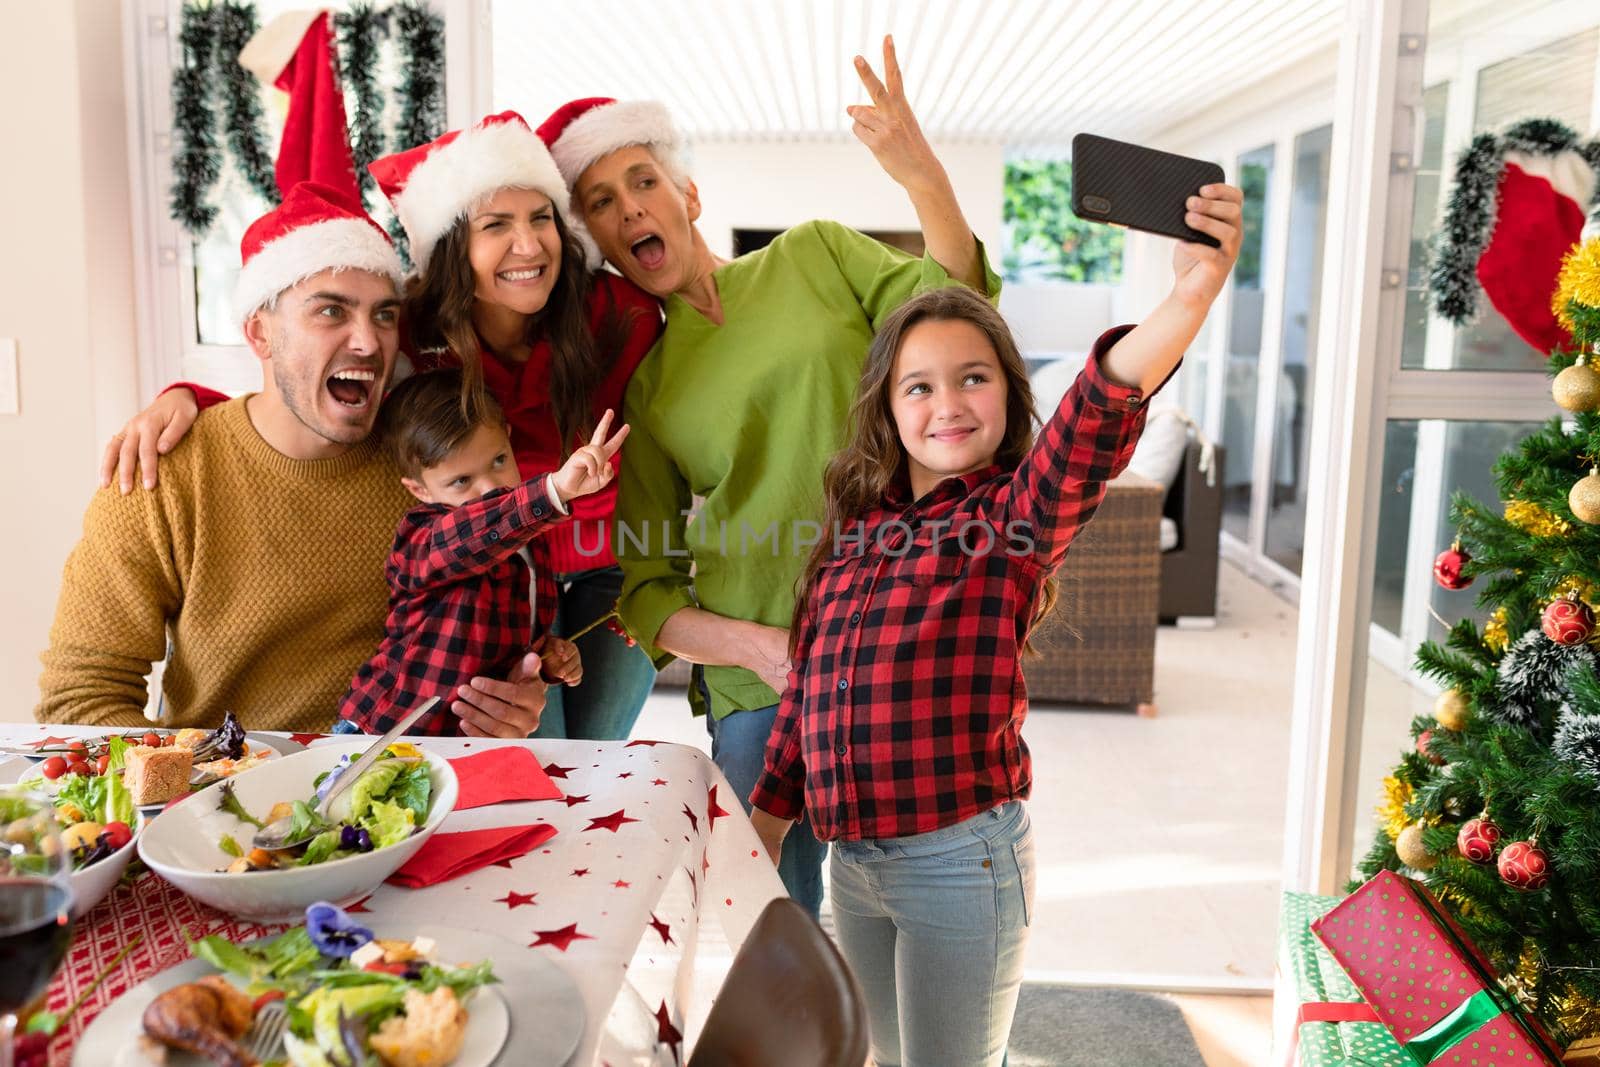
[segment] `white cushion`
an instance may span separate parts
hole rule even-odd
[[[1066,392],[1086,364],[1086,354],[1071,354],[1048,363],[1036,370],[1030,377],[1030,384],[1033,394],[1036,412],[1041,420],[1047,420],[1054,414]]]
[[[1179,540],[1179,531],[1176,521],[1168,516],[1164,516],[1160,519],[1159,532],[1159,549],[1163,552],[1171,551],[1177,547]]]
[[[1188,423],[1176,407],[1149,411],[1143,433],[1135,449],[1127,469],[1159,484],[1169,490],[1174,485],[1182,466],[1188,442]]]

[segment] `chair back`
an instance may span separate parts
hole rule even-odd
[[[804,908],[789,898],[776,898],[766,906],[736,956],[689,1059],[689,1067],[863,1067],[869,1051],[867,1022],[863,997],[851,971],[826,933]]]

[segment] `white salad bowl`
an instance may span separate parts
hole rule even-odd
[[[222,783],[217,783],[179,802],[152,820],[139,839],[139,855],[150,868],[191,896],[224,912],[252,920],[299,920],[307,906],[320,900],[345,905],[370,893],[417,852],[454,808],[458,793],[458,781],[448,761],[424,751],[433,786],[426,823],[403,842],[361,854],[302,867],[229,874],[223,871],[234,858],[219,844],[226,834],[247,852],[257,827],[219,809]],[[371,737],[344,743],[329,743],[264,763],[229,779],[243,810],[263,819],[276,802],[312,799],[317,776],[333,768],[347,752],[354,759],[372,743]]]
[[[135,823],[130,827],[133,836],[122,848],[87,867],[70,872],[69,878],[72,900],[70,915],[75,920],[79,919],[106,897],[118,883],[135,854],[138,840],[146,824],[144,813],[135,810]]]

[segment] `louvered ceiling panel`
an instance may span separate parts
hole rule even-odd
[[[565,100],[587,94],[664,100],[691,139],[831,139],[849,136],[845,105],[866,100],[849,60],[859,51],[880,67],[879,43],[885,32],[894,32],[913,105],[928,135],[943,141],[998,141],[1019,148],[1059,149],[1078,131],[1093,130],[1137,141],[1336,43],[1343,0],[1212,0],[1179,4],[1168,0],[711,0],[586,0],[580,3],[497,0],[493,8],[494,103],[540,117]]]

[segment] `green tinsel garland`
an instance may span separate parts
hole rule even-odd
[[[402,66],[406,73],[401,89],[402,110],[395,138],[397,144],[414,147],[428,142],[443,134],[445,117],[443,84],[444,68],[444,20],[433,12],[423,0],[400,0],[391,11],[401,50]],[[406,268],[411,266],[408,242],[397,217],[389,226],[389,232]]]
[[[383,105],[377,79],[380,36],[387,36],[389,13],[376,11],[371,0],[357,0],[348,11],[335,16],[342,73],[354,95],[354,108],[350,117],[352,153],[359,182],[370,211],[372,194],[376,189],[375,181],[367,170],[369,164],[385,153],[382,121]]]
[[[190,3],[184,6],[179,37],[184,62],[173,74],[173,99],[175,138],[170,206],[173,218],[196,237],[208,230],[219,212],[205,200],[219,176],[221,168],[214,131],[215,119],[207,93],[207,79],[216,43],[211,9]]]
[[[1553,119],[1528,119],[1508,127],[1502,134],[1478,133],[1458,158],[1453,184],[1440,232],[1435,237],[1428,284],[1435,312],[1457,326],[1468,324],[1476,314],[1479,291],[1476,269],[1495,223],[1496,199],[1505,153],[1512,150],[1545,157],[1569,150],[1579,151],[1591,165],[1600,171],[1600,140],[1581,143],[1572,129]]]
[[[258,85],[255,77],[238,64],[236,57],[258,29],[254,5],[231,0],[224,0],[214,9],[219,23],[216,54],[224,96],[226,128],[235,163],[252,188],[271,206],[279,202],[273,162],[266,147]]]

